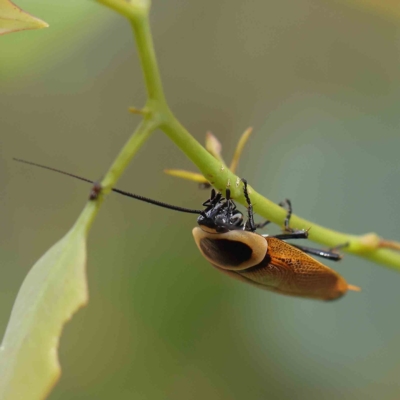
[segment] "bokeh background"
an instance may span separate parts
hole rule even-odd
[[[66,325],[59,350],[64,374],[49,399],[230,399],[398,399],[400,395],[400,273],[349,255],[338,265],[333,265],[348,281],[362,287],[362,293],[350,293],[339,301],[328,303],[285,297],[254,289],[216,272],[200,255],[190,234],[196,219],[111,194],[106,201],[90,235],[88,269],[90,303]],[[208,129],[221,139],[225,158],[229,161],[241,132],[250,125],[256,129],[243,155],[238,173],[274,202],[289,197],[297,214],[336,230],[358,234],[373,232],[399,241],[400,123],[400,21],[394,8],[364,7],[363,2],[320,0],[243,1],[239,0],[169,1],[153,0],[152,21],[155,43],[170,108],[201,143]],[[0,330],[3,335],[16,294],[30,267],[73,223],[86,201],[89,186],[62,176],[15,163],[11,157],[22,157],[97,180],[106,170],[140,119],[126,111],[129,105],[141,106],[145,100],[143,81],[129,25],[123,18],[92,1],[20,0],[18,5],[48,22],[51,28],[2,36],[0,60],[1,110],[0,163]],[[194,184],[162,174],[164,168],[196,169],[160,131],[142,149],[120,181],[118,187],[182,206],[197,208],[208,196]]]

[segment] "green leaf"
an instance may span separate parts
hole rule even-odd
[[[0,0],[0,35],[13,32],[24,30],[35,29],[39,29],[43,28],[48,27],[47,23],[27,13],[14,4],[9,0]]]
[[[58,379],[61,371],[57,355],[59,340],[63,326],[79,308],[87,304],[88,296],[85,265],[86,261],[86,234],[97,207],[93,202],[89,202],[75,226],[58,242],[45,253],[31,269],[21,287],[12,311],[11,316],[0,350],[0,400],[32,400],[43,399],[50,391]]]

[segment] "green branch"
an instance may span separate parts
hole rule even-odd
[[[160,123],[156,118],[145,118],[139,125],[134,133],[120,152],[101,182],[103,189],[103,193],[109,193],[116,183],[131,160],[153,131],[159,127]]]

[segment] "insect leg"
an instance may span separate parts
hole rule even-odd
[[[281,239],[303,238],[307,238],[307,233],[303,230],[295,230],[289,227],[292,211],[292,207],[290,199],[286,199],[278,204],[282,207],[287,206],[287,215],[284,222],[284,231],[288,233],[286,234],[274,236]],[[242,177],[242,181],[244,185],[243,191],[248,205],[248,220],[246,223],[246,229],[251,230],[253,233],[256,229],[260,229],[268,225],[271,221],[267,220],[261,223],[255,224],[254,221],[254,214],[253,209],[249,195],[247,189],[247,180]]]
[[[290,243],[290,245],[299,249],[306,253],[310,254],[334,261],[338,261],[342,259],[342,255],[341,255],[330,250],[329,251],[325,251],[320,249],[312,248],[304,246],[297,245]]]
[[[285,200],[279,203],[279,206],[284,208],[285,204],[287,207],[287,214],[284,223],[284,227],[286,232],[291,232],[292,230],[289,225],[290,225],[290,221],[292,213],[292,207],[291,202],[289,199],[285,199]]]
[[[334,247],[329,249],[328,251],[332,253],[336,252],[338,250],[348,247],[350,244],[350,242],[346,242],[344,243],[343,243]]]
[[[298,230],[300,231],[296,231],[280,234],[271,236],[281,240],[296,239],[307,239],[308,237],[308,230]],[[261,235],[264,237],[270,237],[270,235]]]
[[[254,222],[254,217],[253,208],[250,199],[247,189],[247,180],[242,178],[243,179],[241,179],[244,185],[243,188],[244,195],[246,199],[248,206],[248,219],[246,222],[245,226],[246,230],[251,230],[249,231],[254,232],[256,230],[256,226]]]
[[[285,231],[290,231],[290,228],[288,228],[289,223],[291,214],[292,212],[290,200],[287,200],[283,201],[278,204],[280,207],[284,207],[284,206],[287,202],[290,206],[290,212],[288,212],[288,214],[285,220]],[[255,228],[260,230],[272,222],[270,220],[266,220],[263,222],[255,224]]]
[[[288,239],[307,238],[308,236],[308,230],[296,230],[290,227],[290,221],[292,214],[292,205],[290,199],[286,199],[278,204],[282,207],[287,206],[287,215],[284,222],[284,231],[286,234],[278,235],[274,236],[283,240]],[[295,236],[290,236],[293,235]]]
[[[255,224],[255,228],[257,229],[261,229],[263,228],[270,223],[272,222],[269,220],[268,220],[264,221],[265,222]]]
[[[230,216],[232,212],[232,208],[231,193],[229,188],[226,188],[226,198],[228,206],[227,207],[228,215]]]
[[[284,207],[284,205],[288,202],[290,205],[290,215],[287,216],[285,220],[285,231],[289,230],[290,232],[290,228],[288,228],[288,226],[292,210],[291,209],[291,204],[289,200],[284,200],[286,201],[283,201],[278,204],[280,207]],[[263,221],[263,222],[255,224],[255,228],[257,229],[261,229],[271,223],[271,222],[272,221],[268,220]]]

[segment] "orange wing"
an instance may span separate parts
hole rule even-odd
[[[358,288],[348,284],[338,273],[316,260],[302,251],[279,239],[271,237],[266,237],[268,245],[267,253],[263,261],[257,265],[240,271],[226,270],[218,269],[235,278],[255,285],[261,288],[289,295],[310,298],[325,300],[332,300],[341,297],[349,290],[357,290]]]

